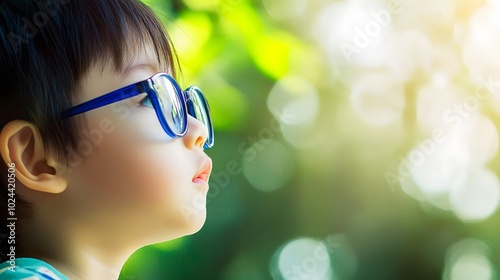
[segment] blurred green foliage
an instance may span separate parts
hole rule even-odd
[[[484,222],[466,225],[449,213],[416,201],[397,188],[389,186],[384,176],[388,168],[414,144],[415,125],[410,108],[399,125],[373,128],[364,123],[351,112],[346,86],[337,80],[340,73],[333,74],[328,59],[313,40],[304,22],[272,20],[260,1],[246,0],[144,0],[163,20],[176,48],[182,71],[180,79],[182,85],[197,84],[209,98],[216,134],[216,146],[207,152],[215,162],[210,185],[218,187],[208,197],[206,225],[197,234],[141,249],[130,258],[123,270],[121,279],[272,279],[273,259],[279,248],[293,239],[306,237],[324,241],[329,236],[343,236],[346,240],[345,253],[331,254],[336,279],[440,279],[443,273],[448,247],[464,238],[471,237],[480,239],[493,249],[491,261],[497,264],[500,256],[495,250],[500,247],[496,234],[500,226],[494,221],[500,218],[498,212]],[[286,149],[292,172],[281,188],[269,192],[257,190],[242,173],[245,154],[242,147],[250,147],[275,118],[268,108],[267,99],[276,82],[288,75],[304,77],[317,89],[319,102],[316,121],[299,135],[315,143],[302,148],[293,147],[278,131],[271,138]],[[237,174],[226,177],[229,162],[237,163]],[[490,166],[499,167],[500,161],[496,158]],[[349,250],[356,253],[350,257]],[[268,173],[261,176],[273,177]]]

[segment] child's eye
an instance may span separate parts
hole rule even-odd
[[[151,100],[149,96],[146,96],[145,98],[140,101],[140,105],[148,107],[152,107],[151,108],[153,107]]]

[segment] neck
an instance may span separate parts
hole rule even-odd
[[[121,268],[125,262],[107,262],[102,258],[89,255],[85,256],[75,256],[72,258],[55,256],[54,257],[32,251],[22,251],[26,257],[36,258],[45,261],[54,267],[64,275],[73,280],[94,279],[98,280],[103,279],[118,279]]]
[[[82,234],[81,231],[76,235],[74,230],[70,235],[67,229],[58,228],[57,231],[46,232],[48,227],[46,226],[39,231],[35,228],[30,229],[31,234],[21,236],[20,240],[23,247],[19,249],[19,256],[38,258],[50,264],[70,279],[118,279],[121,269],[128,257],[132,254],[134,250],[128,246],[123,246],[125,243],[116,238],[112,239],[103,238],[103,235],[97,234]],[[68,236],[72,236],[72,239],[67,239]]]

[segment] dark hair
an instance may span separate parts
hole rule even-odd
[[[76,96],[81,79],[92,66],[112,61],[116,70],[121,70],[128,55],[147,44],[154,46],[158,62],[163,69],[168,68],[174,76],[178,63],[174,58],[174,52],[164,26],[147,6],[138,0],[1,0],[0,8],[0,130],[9,122],[16,119],[29,121],[37,127],[48,152],[54,153],[59,160],[67,163],[69,157],[65,151],[68,147],[74,150],[78,141],[78,118],[72,118],[61,122],[60,113],[71,106]],[[2,240],[6,232],[8,194],[7,189],[7,164],[2,161],[0,165],[0,199],[1,203],[0,216],[1,221],[0,242],[0,260],[5,258],[6,240]],[[29,205],[16,195],[16,215],[29,215]]]

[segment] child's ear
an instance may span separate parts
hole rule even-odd
[[[6,163],[15,163],[16,179],[25,186],[33,190],[50,193],[59,193],[65,190],[67,186],[67,182],[62,175],[62,169],[55,159],[53,155],[47,154],[45,147],[38,130],[33,124],[25,121],[15,120],[6,124],[0,133],[0,152],[3,159]]]

